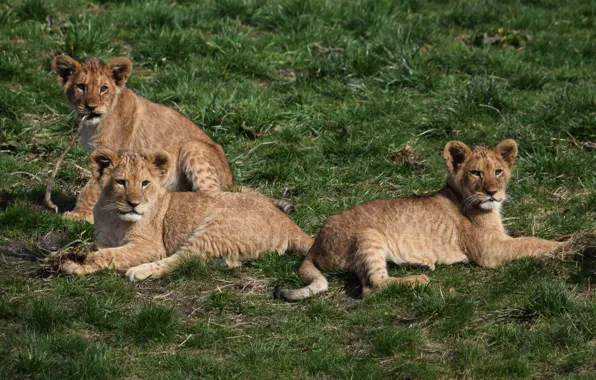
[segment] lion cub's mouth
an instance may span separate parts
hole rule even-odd
[[[138,222],[142,219],[143,215],[136,212],[137,211],[132,210],[131,211],[121,212],[119,212],[119,218],[124,221],[131,222]]]
[[[494,198],[485,201],[481,203],[480,203],[479,207],[484,210],[486,210],[499,209],[502,205],[502,201]]]
[[[99,124],[101,122],[101,118],[103,114],[93,112],[89,112],[87,113],[81,113],[79,114],[83,116],[82,122],[83,120],[86,124],[95,126]]]

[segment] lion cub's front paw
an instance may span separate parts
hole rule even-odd
[[[73,261],[69,260],[65,262],[61,265],[61,270],[65,273],[78,276],[83,276],[85,273],[83,266]]]
[[[125,274],[127,278],[131,281],[137,281],[144,280],[148,278],[157,274],[155,271],[154,266],[150,263],[146,263],[148,264],[144,264],[134,267],[130,268]]]
[[[412,286],[419,286],[428,284],[430,281],[429,277],[427,275],[421,274],[423,275],[418,275],[410,276],[406,277],[409,279],[408,283]],[[433,265],[433,270],[434,268],[434,263]]]
[[[87,214],[76,212],[67,211],[63,215],[64,218],[79,221],[86,221],[89,223],[93,224],[93,215],[91,214]]]

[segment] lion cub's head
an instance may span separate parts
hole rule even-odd
[[[86,116],[86,120],[95,124],[99,123],[101,117],[109,113],[116,104],[119,92],[124,88],[132,70],[132,63],[128,58],[122,57],[114,58],[106,64],[96,57],[88,57],[78,62],[69,56],[61,55],[54,58],[51,65],[53,71],[59,84],[63,86],[69,102],[81,116]]]
[[[469,147],[462,142],[454,141],[447,143],[444,149],[444,157],[450,174],[448,183],[463,196],[462,207],[465,211],[475,207],[485,210],[495,209],[500,207],[506,196],[505,191],[506,185],[510,177],[510,171],[514,163],[518,150],[516,142],[510,139],[501,142],[491,149],[478,146]]]
[[[92,174],[99,184],[101,189],[103,198],[108,201],[108,206],[104,206],[103,211],[110,211],[117,212],[119,219],[130,222],[139,222],[143,216],[155,203],[159,195],[161,182],[167,177],[170,166],[170,155],[165,151],[151,154],[124,152],[115,152],[107,150],[97,150],[91,154]]]

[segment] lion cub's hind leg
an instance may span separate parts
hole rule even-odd
[[[292,222],[288,223],[286,228],[285,228],[288,233],[288,250],[294,253],[302,255],[306,255],[309,251],[313,245],[314,240],[295,224]]]
[[[227,162],[223,162],[225,155],[210,144],[193,141],[184,145],[181,151],[180,160],[181,168],[191,185],[193,191],[220,191],[224,188],[232,185],[232,175]]]
[[[198,257],[205,262],[212,258],[222,258],[229,268],[239,267],[244,261],[258,257],[265,252],[277,252],[281,254],[287,250],[302,254],[306,254],[314,241],[286,216],[276,211],[283,219],[279,221],[281,227],[281,232],[269,236],[268,243],[259,243],[240,233],[230,233],[227,225],[223,224],[217,227],[213,226],[195,235],[189,240],[173,255],[164,259],[154,262],[140,265],[129,270],[125,275],[132,281],[161,277],[174,269],[184,257]]]
[[[381,233],[374,229],[366,229],[357,235],[354,259],[354,267],[355,271],[362,283],[362,291],[364,296],[372,292],[381,290],[392,284],[398,283],[411,285],[413,286],[426,284],[430,281],[426,275],[415,275],[396,278],[389,276],[387,269],[387,253],[389,249],[386,237]]]

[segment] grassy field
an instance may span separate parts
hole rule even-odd
[[[287,303],[272,299],[275,286],[299,287],[301,283],[295,272],[301,258],[269,256],[231,271],[220,263],[187,262],[165,279],[132,284],[111,271],[81,279],[60,275],[40,260],[57,249],[91,250],[94,236],[91,225],[66,221],[41,206],[46,181],[71,132],[74,117],[48,67],[52,56],[63,53],[79,58],[90,54],[105,59],[126,54],[135,64],[129,86],[143,96],[176,109],[189,117],[225,148],[238,183],[253,187],[270,196],[279,196],[287,187],[297,211],[291,216],[307,232],[314,235],[327,216],[367,200],[429,192],[442,186],[446,172],[440,155],[446,142],[454,139],[491,146],[507,137],[521,145],[503,215],[510,234],[553,238],[573,233],[593,233],[596,224],[596,3],[592,1],[530,0],[390,1],[249,0],[169,1],[7,0],[0,8],[0,378],[321,378],[595,378],[596,366],[596,258],[593,238],[573,256],[517,261],[495,271],[471,265],[438,266],[427,287],[416,289],[395,287],[363,300],[353,274],[330,274],[330,292],[305,302]],[[73,207],[75,194],[88,177],[86,151],[76,146],[58,176],[53,197],[62,211]],[[427,272],[416,268],[391,268],[392,275]]]

